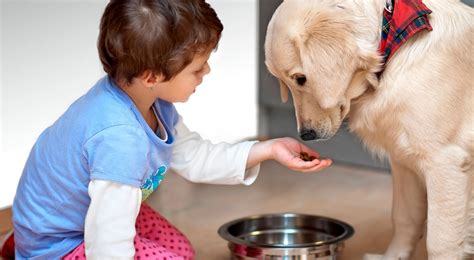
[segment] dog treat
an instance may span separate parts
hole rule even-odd
[[[300,152],[300,158],[305,161],[311,161],[315,159],[317,158],[313,156],[310,156],[308,153],[304,152]]]

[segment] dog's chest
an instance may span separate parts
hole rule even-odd
[[[370,150],[380,155],[395,154],[406,154],[414,152],[412,147],[410,147],[411,134],[405,130],[409,128],[404,125],[403,114],[399,110],[399,105],[394,102],[389,102],[385,99],[384,101],[377,97],[367,98],[367,99],[353,107],[349,123],[350,128],[360,136],[362,140]]]

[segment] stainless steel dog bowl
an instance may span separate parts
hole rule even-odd
[[[218,232],[221,237],[228,241],[228,246],[231,252],[231,259],[267,259],[275,260],[279,259],[290,260],[337,259],[343,248],[343,241],[351,237],[354,233],[354,229],[348,224],[338,220],[320,216],[291,213],[283,213],[279,214],[269,214],[252,216],[239,219],[226,223],[219,228]]]

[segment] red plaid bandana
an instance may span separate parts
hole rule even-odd
[[[380,53],[384,55],[384,63],[386,63],[392,55],[396,52],[398,48],[412,36],[421,30],[426,29],[431,31],[433,27],[429,24],[428,15],[432,12],[422,2],[422,0],[393,0],[387,1],[387,5],[384,11],[383,16],[382,36],[379,48]]]

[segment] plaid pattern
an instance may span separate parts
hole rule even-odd
[[[383,16],[382,33],[382,37],[379,49],[380,53],[384,56],[384,63],[386,63],[392,55],[396,52],[398,48],[412,36],[421,30],[426,29],[431,31],[433,27],[429,24],[428,15],[432,12],[423,4],[422,0],[392,0],[387,2],[387,6],[384,11]]]

